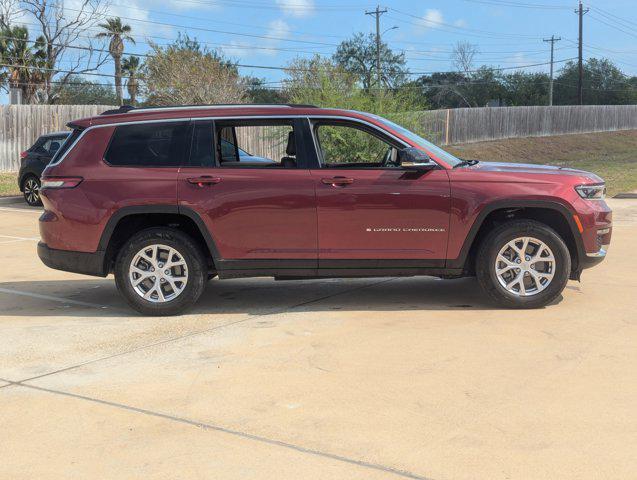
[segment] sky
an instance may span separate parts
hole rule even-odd
[[[262,78],[275,87],[285,75],[282,70],[254,67],[283,67],[295,57],[308,57],[314,54],[331,55],[339,42],[358,32],[375,32],[374,17],[364,12],[376,9],[376,4],[360,0],[110,0],[108,16],[121,16],[123,22],[130,25],[137,44],[126,44],[125,52],[148,53],[150,41],[160,44],[170,43],[181,31],[211,48],[218,49],[241,65],[240,73]],[[577,56],[578,27],[575,2],[563,0],[434,0],[421,1],[393,0],[381,3],[379,7],[388,9],[381,17],[382,38],[393,50],[405,52],[408,70],[416,77],[423,73],[454,70],[450,53],[456,42],[469,42],[477,46],[476,66],[485,64],[497,67],[548,72],[548,65],[536,65],[549,61],[549,44],[541,40],[552,36],[561,37],[555,49],[556,69],[566,60]],[[637,75],[637,12],[635,0],[595,0],[584,3],[591,11],[584,16],[584,57],[605,57],[611,59],[627,74]],[[100,69],[100,73],[112,75],[114,65],[110,61]],[[65,6],[70,11],[79,0],[65,0]],[[112,82],[112,78],[93,76],[88,78],[103,82]],[[33,24],[28,18],[22,17],[20,21]],[[4,94],[0,101],[7,101]]]

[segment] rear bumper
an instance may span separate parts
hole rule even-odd
[[[52,249],[48,247],[44,242],[38,242],[38,256],[45,265],[53,269],[82,274],[103,277],[107,276],[107,272],[105,266],[105,252],[99,251],[91,253]]]

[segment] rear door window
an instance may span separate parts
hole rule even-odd
[[[165,123],[154,123],[123,125],[116,128],[104,158],[107,163],[114,166],[159,167],[176,167],[181,166],[188,152],[189,134],[190,129],[188,122],[169,122]]]

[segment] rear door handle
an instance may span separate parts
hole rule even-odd
[[[350,185],[354,183],[354,179],[352,178],[337,176],[338,177],[326,178],[322,178],[321,180],[323,184],[334,186],[334,187],[339,186],[345,186]]]
[[[215,177],[204,175],[205,176],[193,177],[187,178],[187,181],[191,184],[195,185],[199,187],[203,187],[207,185],[212,185],[217,184],[222,181],[220,177]]]

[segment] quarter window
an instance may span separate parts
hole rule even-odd
[[[189,126],[186,122],[154,123],[123,125],[116,128],[105,156],[106,162],[114,166],[167,167],[176,167],[181,165],[187,152]]]

